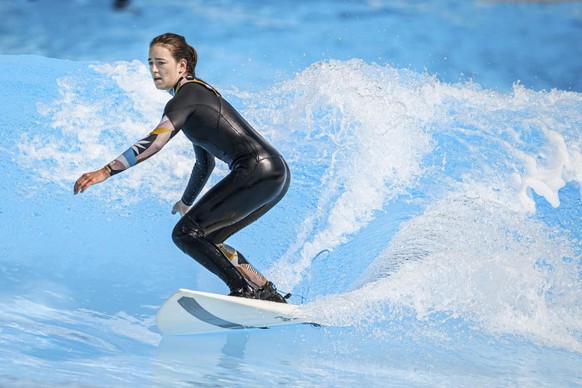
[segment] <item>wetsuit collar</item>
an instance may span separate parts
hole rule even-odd
[[[211,86],[209,85],[205,82],[190,75],[188,75],[184,77],[180,77],[180,78],[173,87],[169,91],[172,96],[175,96],[176,94],[180,89],[183,85],[189,82],[194,82],[203,85],[208,89],[211,90],[218,98],[221,94],[215,89]]]
[[[185,83],[192,79],[190,76],[185,76],[187,77],[180,77],[176,83],[170,90],[170,94],[173,96],[175,96],[175,95],[184,83]]]

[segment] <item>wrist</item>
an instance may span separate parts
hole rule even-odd
[[[101,169],[106,173],[107,177],[111,177],[112,173],[111,175],[111,172],[112,171],[108,164]]]

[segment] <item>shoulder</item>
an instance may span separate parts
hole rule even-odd
[[[209,97],[214,98],[221,96],[213,87],[203,82],[199,82],[198,80],[194,80],[186,83],[182,85],[170,102],[175,101],[184,101],[184,100],[192,102],[195,101],[199,102],[204,100]]]
[[[172,110],[182,108],[185,106],[191,105],[196,102],[198,98],[197,91],[189,86],[189,83],[188,83],[181,86],[177,93],[166,103],[165,111]]]

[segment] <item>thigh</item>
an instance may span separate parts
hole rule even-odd
[[[253,212],[244,217],[238,221],[232,224],[216,230],[209,234],[208,234],[207,238],[215,244],[221,243],[240,230],[257,220],[275,206],[285,195],[288,190],[290,183],[290,171],[285,163],[285,178],[278,193],[269,201]]]
[[[187,217],[199,225],[203,232],[207,235],[237,223],[258,211],[278,196],[281,190],[280,178],[276,175],[265,173],[258,165],[251,170],[243,168],[233,170],[223,179],[214,186],[198,200],[184,217]]]

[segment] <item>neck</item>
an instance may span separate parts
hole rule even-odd
[[[186,77],[180,77],[176,83],[169,91],[169,93],[173,96],[174,96],[183,84],[187,81]]]

